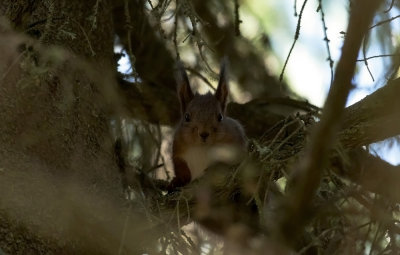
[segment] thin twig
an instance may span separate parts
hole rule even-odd
[[[96,56],[96,53],[94,51],[91,43],[89,37],[84,29],[78,21],[74,20],[73,20],[78,26],[81,29],[82,33],[84,36],[88,44],[90,52],[91,52],[91,56]]]
[[[50,3],[49,1],[49,8],[47,16],[46,24],[45,25],[44,32],[39,41],[41,44],[46,40],[47,36],[49,33],[53,25],[54,21],[53,19],[55,11],[55,1],[51,1]]]
[[[365,67],[366,67],[373,82],[375,81],[374,77],[369,67],[368,62],[366,59],[366,52],[367,36],[365,36],[363,42],[362,47],[362,51]]]
[[[333,67],[334,61],[332,60],[329,42],[331,42],[330,41],[327,34],[327,28],[325,19],[325,15],[322,4],[322,0],[319,0],[319,5],[317,9],[321,14],[321,21],[323,26],[324,38],[324,39],[326,46],[328,56],[327,60],[329,61],[329,65],[331,74],[331,80],[330,85],[332,85],[333,79],[333,72],[334,74]]]
[[[299,16],[296,30],[293,42],[288,55],[286,59],[282,70],[279,78],[279,82],[283,80],[283,76],[287,65],[292,52],[296,43],[298,39],[300,34],[300,30],[302,17],[304,10],[306,4],[308,0],[304,0]]]
[[[177,36],[178,23],[179,13],[180,4],[179,6],[179,0],[176,0],[176,8],[175,15],[174,26],[173,37],[173,41],[175,49],[176,55],[177,60],[180,60],[180,54],[178,49]]]
[[[274,153],[275,153],[295,135],[304,127],[300,125],[299,127],[298,127],[288,136],[275,148],[274,148],[270,154],[270,156],[274,155]]]
[[[391,11],[392,7],[393,8],[395,0],[392,0],[390,5],[388,9],[383,12],[385,13],[389,13],[387,12]]]
[[[368,28],[370,29],[374,28],[378,26],[380,26],[384,24],[388,23],[398,18],[400,18],[400,15],[398,15],[396,16],[383,21],[379,22],[374,25]]]
[[[377,55],[369,57],[365,57],[362,59],[358,59],[355,61],[359,62],[372,59],[376,58],[389,57],[399,57],[400,55],[400,54],[380,54],[382,55]]]
[[[92,22],[91,31],[95,30],[97,27],[97,19],[99,7],[99,4],[101,0],[96,0],[96,2],[93,8],[93,14],[91,15],[92,19]]]
[[[201,21],[200,20],[193,7],[192,6],[190,1],[186,0],[185,0],[183,6],[192,25],[192,32],[184,40],[184,42],[187,38],[191,37],[195,39],[194,40],[198,49],[200,57],[205,65],[207,69],[208,72],[213,76],[217,77],[218,74],[213,71],[213,70],[206,59],[203,52],[203,45],[211,51],[214,51],[208,44],[201,36],[197,28],[197,21]]]
[[[2,82],[7,76],[16,64],[19,63],[19,62],[24,55],[26,51],[25,49],[24,51],[23,51],[15,58],[14,59],[10,65],[9,65],[7,69],[2,75],[0,78],[0,82]]]
[[[238,38],[241,34],[240,29],[240,23],[242,23],[242,20],[240,20],[239,11],[239,0],[234,0],[235,19],[235,33]]]
[[[380,225],[382,225],[381,222],[379,222],[372,242],[371,245],[369,253],[369,255],[372,255],[375,248],[376,244],[378,238],[377,238],[381,229],[382,226]]]
[[[211,90],[214,91],[216,90],[213,86],[208,80],[208,79],[199,72],[196,70],[192,68],[184,68],[187,70],[199,77],[200,79],[204,81]]]
[[[271,147],[272,147],[281,134],[290,126],[295,123],[298,123],[298,119],[297,118],[287,123],[285,123],[285,124],[275,136],[273,140],[270,142],[268,146]]]

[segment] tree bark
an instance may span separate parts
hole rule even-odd
[[[353,105],[346,108],[342,129],[340,133],[340,139],[343,145],[348,148],[354,148],[371,144],[400,134],[400,103],[398,96],[400,93],[400,78],[390,81],[384,86],[375,92]]]
[[[111,154],[105,151],[104,144],[109,144],[108,131],[108,121],[103,103],[99,99],[103,97],[95,83],[81,66],[73,66],[72,61],[73,56],[65,52],[60,52],[60,59],[52,58],[52,54],[57,54],[56,49],[46,47],[52,45],[57,45],[69,50],[77,56],[86,57],[98,62],[96,72],[101,72],[113,66],[113,39],[112,20],[109,1],[102,1],[98,8],[96,29],[91,29],[92,24],[85,19],[91,15],[96,1],[57,1],[52,2],[32,1],[3,1],[0,14],[9,18],[13,29],[27,31],[37,37],[41,45],[35,44],[28,40],[22,39],[17,50],[14,45],[4,43],[6,50],[21,56],[18,60],[4,76],[2,80],[2,99],[0,103],[0,112],[3,123],[1,130],[3,140],[2,147],[22,151],[45,162],[50,168],[56,168],[71,171],[70,167],[74,165],[90,169],[91,164],[99,165],[97,160],[105,162],[111,162]],[[99,158],[98,152],[104,154],[104,159]],[[74,171],[88,171],[80,168]],[[108,79],[106,74],[103,79]]]
[[[107,91],[113,91],[115,67],[113,49],[114,34],[112,16],[112,4],[110,0],[94,1],[23,1],[5,0],[0,2],[0,50],[1,54],[0,69],[0,117],[1,121],[0,130],[0,181],[3,194],[0,203],[1,218],[30,227],[36,237],[32,239],[27,233],[21,238],[27,238],[22,243],[30,245],[29,238],[36,241],[27,250],[39,254],[44,247],[72,247],[71,240],[79,247],[86,246],[83,252],[98,251],[99,247],[97,243],[79,243],[91,234],[75,235],[86,228],[95,231],[92,225],[79,224],[74,214],[81,215],[85,207],[100,202],[95,200],[85,201],[84,196],[67,196],[79,191],[90,197],[99,197],[108,201],[122,202],[118,172],[112,153],[112,144],[109,127],[109,114],[111,113]],[[26,252],[26,245],[21,247],[7,246],[3,248],[5,252],[13,254]],[[1,230],[0,238],[15,244],[18,240],[4,237],[4,233],[12,233],[15,229]],[[87,213],[88,217],[98,218],[100,214],[91,208]],[[53,243],[43,243],[39,234],[45,234]],[[33,40],[13,31],[24,32],[37,40]],[[123,222],[117,228],[119,232]],[[51,229],[55,232],[46,231]]]

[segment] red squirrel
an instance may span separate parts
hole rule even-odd
[[[184,186],[193,180],[201,176],[206,168],[215,163],[220,162],[236,164],[239,159],[238,153],[242,154],[246,151],[247,143],[247,139],[242,125],[237,121],[226,116],[226,112],[227,98],[229,93],[228,86],[228,80],[225,60],[221,65],[219,81],[215,94],[208,93],[204,94],[193,93],[186,72],[181,63],[178,63],[178,70],[176,73],[176,77],[178,88],[178,95],[181,107],[181,118],[175,130],[173,141],[172,155],[175,177],[171,182],[169,186],[169,190]],[[228,157],[224,159],[224,154]]]

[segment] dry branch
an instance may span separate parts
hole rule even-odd
[[[321,120],[316,126],[311,136],[310,141],[305,150],[305,154],[295,171],[297,177],[291,181],[295,181],[291,191],[289,200],[286,205],[288,208],[281,222],[280,227],[282,241],[286,243],[293,243],[299,233],[302,232],[304,226],[309,219],[309,209],[315,193],[320,184],[323,169],[325,165],[330,150],[334,144],[336,133],[340,127],[340,122],[343,116],[345,103],[349,92],[351,88],[351,80],[353,76],[358,53],[365,33],[372,19],[374,13],[381,2],[373,0],[365,1],[358,0],[353,3],[347,33],[342,50],[342,54],[335,72],[335,76],[323,110],[323,114]]]

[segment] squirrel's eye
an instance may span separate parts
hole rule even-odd
[[[223,116],[220,112],[217,117],[217,119],[220,123],[222,121],[223,117]]]
[[[190,120],[190,116],[187,112],[184,117],[186,122],[190,122],[191,118]]]

